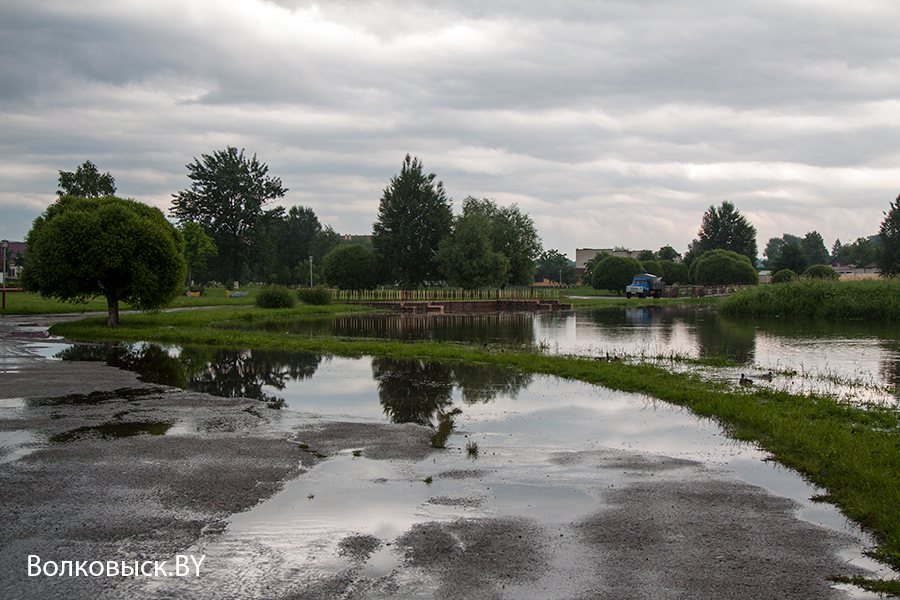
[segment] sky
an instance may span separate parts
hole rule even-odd
[[[36,217],[54,200],[60,171],[73,171],[87,159],[115,177],[119,194],[171,211],[171,195],[189,187],[186,164],[231,145],[259,158],[289,191],[279,204],[311,206],[322,223],[343,234],[371,234],[382,193],[409,153],[442,181],[457,213],[465,197],[491,198],[500,205],[515,204],[533,219],[546,249],[556,249],[574,259],[576,248],[685,249],[697,233],[704,211],[729,199],[757,230],[760,255],[770,237],[819,231],[828,246],[875,234],[900,187],[900,2],[865,0],[689,0],[569,1],[497,0],[365,1],[239,0],[0,0],[0,238],[22,240]]]

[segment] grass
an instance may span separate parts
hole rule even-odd
[[[64,313],[107,312],[108,308],[105,298],[95,298],[85,303],[63,302],[55,299],[43,298],[38,294],[26,292],[7,292],[6,297],[6,310],[0,310],[0,314],[49,314]],[[225,288],[207,288],[200,297],[177,296],[170,304],[169,308],[179,308],[209,306],[225,306],[252,305],[255,301],[256,294],[260,288],[253,287],[242,290],[249,291],[249,296],[234,298],[226,298]],[[132,310],[127,304],[121,304],[120,310]]]
[[[868,280],[841,282],[814,280],[803,280],[771,285],[754,287],[724,299],[717,307],[721,314],[732,316],[767,316],[836,319],[860,319],[892,322],[900,320],[900,279]]]
[[[474,362],[583,381],[626,392],[645,394],[688,409],[721,425],[732,438],[757,444],[775,460],[798,471],[810,482],[825,490],[820,500],[833,502],[850,518],[872,533],[878,544],[874,556],[900,570],[900,411],[884,405],[859,406],[821,395],[799,395],[762,386],[739,388],[726,382],[708,380],[695,373],[672,372],[659,365],[598,361],[588,358],[506,350],[501,353],[476,346],[431,342],[408,342],[373,340],[340,340],[328,337],[304,337],[273,332],[214,328],[209,325],[222,320],[251,320],[332,310],[348,311],[347,305],[263,311],[249,306],[195,311],[123,315],[119,328],[105,328],[105,319],[96,317],[55,325],[50,332],[72,339],[153,341],[178,344],[200,344],[320,352],[349,356],[369,355]],[[441,448],[453,429],[452,412],[440,421],[433,444]],[[855,582],[864,586],[887,586],[889,593],[900,594],[900,581],[876,582]]]

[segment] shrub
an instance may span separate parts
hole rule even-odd
[[[326,305],[330,303],[331,299],[331,292],[322,286],[318,286],[314,288],[300,288],[297,293],[300,300],[306,304],[313,305]]]
[[[820,265],[812,265],[802,273],[802,277],[808,279],[840,280],[840,275],[834,269],[826,265]]]
[[[664,260],[659,262],[659,263],[663,271],[662,276],[666,285],[672,285],[676,283],[688,283],[688,269],[687,265],[669,260]]]
[[[691,282],[698,284],[737,283],[749,283],[754,284],[758,283],[758,273],[751,263],[749,257],[727,250],[717,249],[706,252],[691,263],[689,271]]]
[[[594,267],[591,286],[597,289],[615,291],[617,295],[622,293],[627,285],[631,283],[634,276],[642,272],[642,266],[636,259],[616,256],[609,256],[602,260]]]
[[[332,286],[341,289],[373,289],[376,284],[377,268],[375,256],[371,251],[359,244],[337,246],[323,258],[323,271],[326,281]]]
[[[793,281],[798,279],[797,274],[793,271],[789,269],[782,269],[774,274],[771,279],[771,283],[775,284],[788,282]]]
[[[293,295],[286,287],[273,285],[262,287],[258,293],[255,300],[255,305],[261,308],[289,308],[293,307],[295,303],[295,299]]]

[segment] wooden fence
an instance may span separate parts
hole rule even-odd
[[[531,288],[514,288],[512,289],[472,290],[450,289],[428,290],[331,290],[332,299],[336,301],[404,301],[450,300],[484,300],[529,299],[554,299],[560,297],[559,289]]]

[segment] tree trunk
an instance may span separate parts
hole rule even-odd
[[[108,305],[108,311],[107,326],[114,327],[119,324],[119,301],[116,293],[113,291],[106,294]]]

